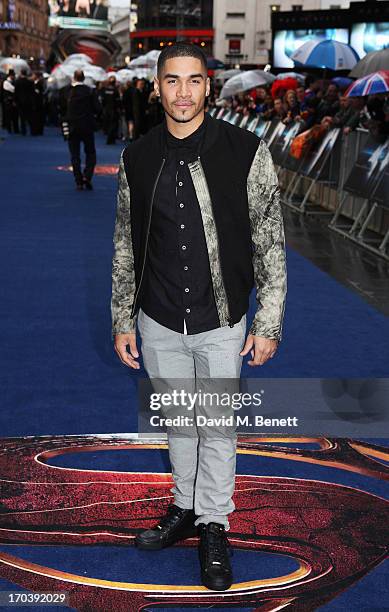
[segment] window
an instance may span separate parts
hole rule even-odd
[[[243,12],[227,12],[226,15],[227,18],[245,18],[245,13]]]
[[[292,5],[292,10],[295,11],[301,11],[303,9],[303,5],[299,4],[297,5]]]
[[[241,40],[239,39],[229,39],[229,54],[234,55],[240,55],[241,51]]]

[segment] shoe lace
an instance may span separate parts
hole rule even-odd
[[[208,556],[210,564],[222,564],[225,557],[228,553],[231,546],[223,530],[218,531],[208,531]]]
[[[167,509],[167,514],[163,517],[160,520],[157,526],[157,528],[161,530],[165,530],[169,528],[174,525],[174,524],[177,520],[178,516],[178,508],[173,505],[169,505]]]

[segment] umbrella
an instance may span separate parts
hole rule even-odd
[[[304,83],[305,81],[305,75],[299,73],[293,72],[284,72],[286,73],[281,73],[276,76],[276,80],[280,80],[286,78],[294,78],[300,82]]]
[[[225,68],[225,64],[221,61],[217,59],[212,57],[208,57],[207,60],[207,68],[210,70],[214,70],[223,69]]]
[[[16,74],[19,74],[22,69],[26,69],[30,73],[30,69],[28,64],[25,60],[18,58],[9,57],[5,57],[0,60],[0,68],[3,72],[7,73],[10,69],[14,70]]]
[[[152,50],[147,53],[136,58],[130,61],[128,65],[130,67],[135,67],[154,68],[156,65],[161,51],[157,50]]]
[[[125,83],[132,80],[136,74],[134,70],[132,70],[124,68],[125,69],[118,70],[116,74],[117,79],[122,83]]]
[[[350,97],[365,96],[369,95],[389,92],[389,70],[381,70],[361,78],[351,84],[345,93],[345,96]]]
[[[258,86],[270,84],[275,80],[275,76],[268,72],[261,70],[251,70],[242,72],[242,73],[232,77],[226,82],[221,91],[219,97],[222,98],[230,97],[236,94],[236,93],[246,91]]]
[[[389,47],[378,51],[374,51],[367,54],[359,61],[349,74],[350,77],[359,78],[371,74],[380,70],[386,70],[389,65]]]
[[[335,83],[340,90],[345,90],[353,81],[353,80],[347,77],[336,77],[331,79],[331,83]]]
[[[102,67],[93,65],[88,65],[82,68],[82,69],[86,78],[86,79],[90,79],[95,82],[99,82],[104,81],[107,77],[107,75],[105,71]]]
[[[107,77],[105,70],[101,67],[90,64],[81,65],[76,62],[76,64],[68,63],[64,63],[56,67],[52,72],[48,80],[49,87],[56,87],[60,89],[71,83],[75,70],[83,70],[86,84],[92,85],[96,82],[105,80]]]
[[[92,60],[88,55],[81,53],[75,53],[68,56],[67,56],[62,65],[64,65],[73,64],[74,66],[82,68],[86,64],[92,64]]]
[[[296,49],[290,58],[295,62],[295,66],[303,65],[322,68],[326,68],[334,70],[351,70],[359,60],[359,56],[352,47],[344,43],[339,42],[335,40],[315,38],[306,42]]]
[[[242,70],[238,69],[230,69],[226,70],[222,70],[216,77],[217,80],[224,80],[224,81],[232,77],[242,73]]]

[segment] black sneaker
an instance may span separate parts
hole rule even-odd
[[[223,591],[229,589],[233,581],[232,570],[230,561],[230,557],[233,553],[231,546],[227,538],[224,525],[215,522],[211,522],[207,524],[201,523],[198,525],[200,538],[199,543],[199,554],[201,570],[201,577],[203,585],[212,590]]]
[[[197,534],[197,527],[193,524],[197,517],[192,509],[183,509],[173,504],[168,506],[166,515],[160,520],[156,527],[146,530],[137,535],[135,539],[135,546],[140,549],[145,550],[159,550],[171,545],[177,541],[196,536]]]

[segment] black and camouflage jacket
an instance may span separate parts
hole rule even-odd
[[[204,142],[198,159],[188,164],[201,212],[209,260],[215,300],[221,326],[236,323],[248,309],[251,290],[255,287],[258,306],[249,331],[253,335],[281,340],[287,287],[285,239],[278,181],[271,155],[266,143],[253,133],[206,115],[206,128]],[[161,123],[141,138],[125,148],[120,158],[112,272],[112,292],[111,307],[113,335],[134,332],[139,308],[138,299],[143,276],[155,189],[164,164],[165,148]]]

